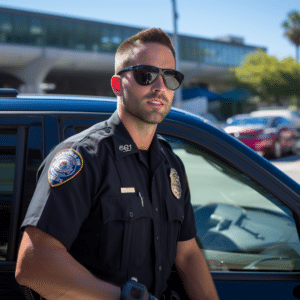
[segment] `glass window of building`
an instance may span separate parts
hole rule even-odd
[[[61,22],[56,20],[44,20],[43,22],[43,26],[46,33],[46,42],[45,42],[47,46],[58,47],[62,47],[63,45],[61,32],[60,28],[62,27],[61,24]]]
[[[101,42],[101,28],[100,26],[92,25],[88,25],[86,28],[86,40],[87,50],[89,50],[95,52],[100,52]]]
[[[12,30],[12,24],[10,15],[8,15],[0,14],[0,42],[7,42],[8,40],[8,35],[11,34]]]
[[[25,16],[15,15],[13,17],[13,31],[11,37],[11,41],[12,43],[23,44],[30,44],[29,41],[29,30],[30,18]]]
[[[74,46],[76,50],[82,50],[80,51],[88,50],[87,43],[86,34],[87,36],[87,29],[85,25],[84,24],[76,23],[78,24],[74,24],[74,44],[75,44]]]
[[[61,22],[61,26],[60,30],[61,32],[62,46],[65,48],[74,49],[75,45],[75,28],[74,23],[70,22]]]
[[[29,28],[30,34],[30,40],[31,44],[38,46],[43,46],[45,43],[45,30],[42,25],[42,20],[40,19],[32,18],[30,24],[30,30]]]
[[[101,51],[106,52],[113,52],[112,34],[113,28],[110,26],[106,26],[102,28],[101,47]]]
[[[110,36],[111,42],[111,51],[114,52],[115,52],[120,44],[121,44],[122,40],[122,32],[120,28],[114,27],[110,32],[111,38]]]
[[[126,28],[122,30],[122,41],[123,41],[135,34],[140,30],[136,29],[136,30],[133,29]]]
[[[13,43],[38,46],[46,46],[97,52],[108,53],[114,53],[119,45],[125,40],[142,29],[138,28],[132,28],[120,25],[86,21],[48,15],[36,14],[28,12],[16,11],[7,13],[3,12],[0,15],[0,43]],[[241,64],[247,54],[255,52],[255,48],[250,46],[234,44],[188,36],[179,35],[179,45],[180,59],[186,61],[211,64],[218,64],[226,66],[237,66]]]

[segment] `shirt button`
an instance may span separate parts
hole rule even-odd
[[[155,209],[156,214],[157,213],[158,213],[159,210],[157,206]]]
[[[134,217],[134,213],[132,212],[130,212],[129,215],[131,218]]]
[[[159,271],[162,271],[162,266],[159,266],[158,270],[159,268]]]
[[[156,237],[157,241],[159,240],[159,236]]]

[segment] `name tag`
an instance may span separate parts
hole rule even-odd
[[[135,193],[135,188],[133,187],[121,187],[121,193]]]

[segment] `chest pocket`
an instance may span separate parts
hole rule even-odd
[[[149,201],[144,201],[144,205],[143,207],[139,197],[135,195],[127,196],[108,198],[103,198],[101,202],[103,218],[103,224],[101,232],[101,246],[100,251],[101,259],[105,267],[110,270],[127,270],[136,269],[140,267],[149,253],[146,252],[149,248],[151,228],[152,213]]]
[[[184,220],[184,215],[183,200],[181,199],[176,199],[175,197],[169,196],[166,200],[166,205],[168,221],[167,242],[167,258],[171,267],[174,263],[176,255],[177,243],[177,242],[179,238],[180,230],[182,224]]]

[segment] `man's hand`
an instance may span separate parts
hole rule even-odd
[[[121,300],[153,300],[156,298],[150,294],[147,289],[146,286],[138,282],[137,278],[133,277],[122,286],[121,291]]]

